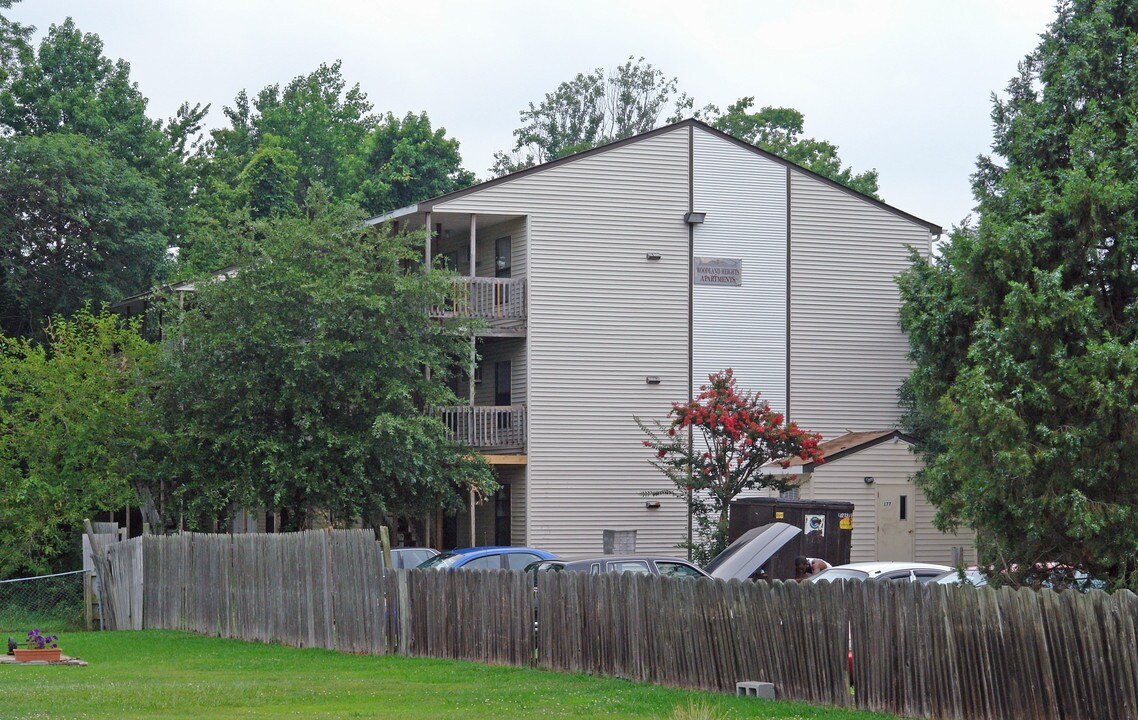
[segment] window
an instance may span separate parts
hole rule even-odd
[[[495,277],[502,278],[510,278],[512,275],[512,245],[510,236],[499,238],[495,240]]]
[[[501,569],[501,555],[495,554],[475,558],[461,566],[464,569],[480,570],[485,569]]]
[[[495,362],[495,406],[507,406],[511,405],[512,395],[511,391],[512,375],[512,367],[510,360]]]
[[[674,577],[702,577],[702,573],[692,566],[685,563],[656,561],[656,566],[661,576]]]
[[[615,572],[645,574],[652,574],[646,561],[617,561],[607,563],[608,571]]]
[[[511,485],[503,482],[495,496],[495,545],[502,546],[511,546],[511,519],[510,515],[511,505]],[[513,554],[507,557],[509,567],[513,569]],[[538,559],[535,555],[534,560]]]
[[[509,553],[505,555],[507,563],[507,568],[511,570],[518,570],[523,569],[528,565],[540,559],[538,556],[530,553]]]
[[[904,570],[891,573],[881,576],[883,580],[894,582],[906,582],[904,581],[912,582],[913,580],[912,570]]]

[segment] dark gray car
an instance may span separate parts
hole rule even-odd
[[[679,558],[660,555],[629,555],[617,556],[610,555],[590,558],[572,560],[568,559],[546,560],[535,562],[526,567],[526,571],[565,571],[598,574],[605,572],[617,572],[647,574],[669,577],[709,577],[705,572],[689,562]]]

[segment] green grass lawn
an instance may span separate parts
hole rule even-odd
[[[63,653],[88,660],[89,667],[0,665],[0,718],[378,718],[495,718],[559,717],[668,718],[677,707],[704,703],[719,712],[711,717],[849,720],[885,719],[882,715],[815,708],[794,703],[742,699],[728,695],[682,691],[631,682],[454,661],[348,655],[324,650],[293,648],[204,637],[169,631],[69,633],[62,639]]]

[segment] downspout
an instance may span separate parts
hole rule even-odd
[[[694,285],[693,281],[694,265],[694,224],[686,222],[688,230],[688,265],[686,281],[688,288],[688,384],[689,406],[694,397]],[[694,212],[694,126],[689,124],[688,143],[688,212]],[[693,541],[693,501],[691,488],[694,483],[692,476],[694,469],[690,462],[688,466],[689,486],[687,492],[687,559],[692,561]],[[688,454],[690,459],[694,446],[693,427],[688,424]]]

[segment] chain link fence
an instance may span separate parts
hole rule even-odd
[[[62,631],[76,631],[85,629],[84,584],[84,570],[65,573],[0,581],[0,634],[5,638],[10,635],[23,636],[31,629],[36,628],[55,634]]]

